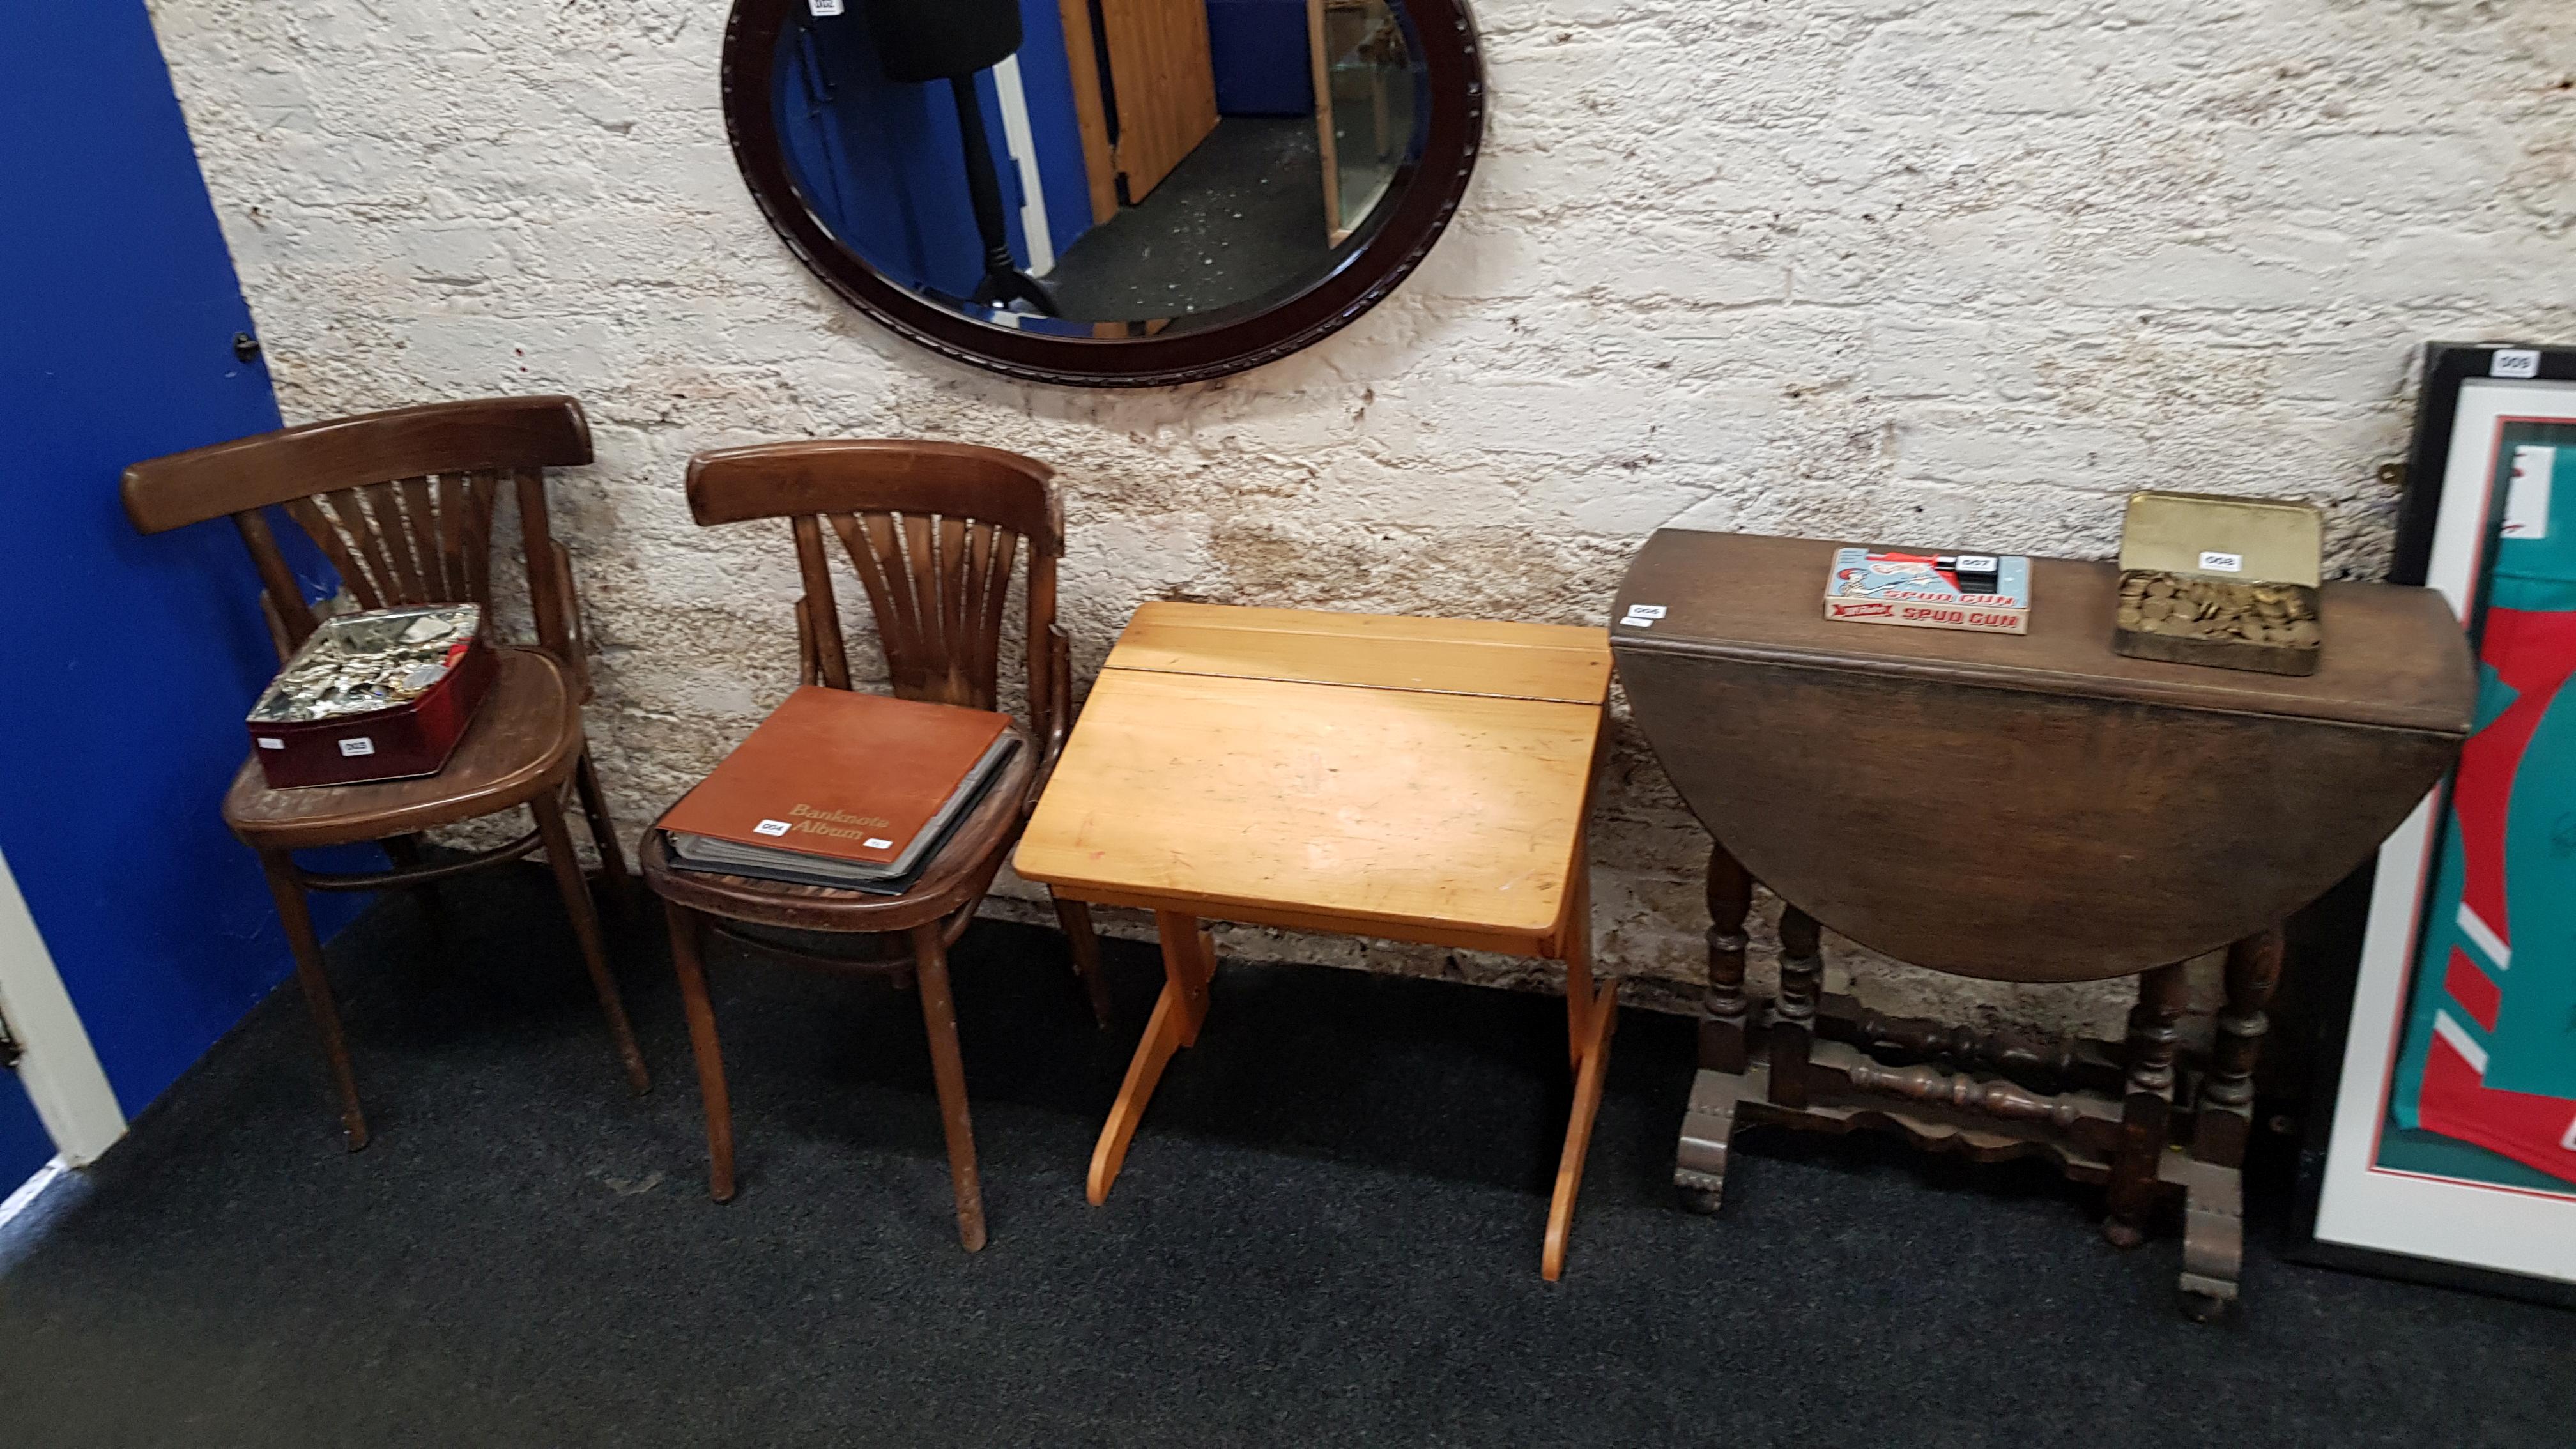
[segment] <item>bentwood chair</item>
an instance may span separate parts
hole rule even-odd
[[[506,485],[516,496],[537,645],[501,648],[491,689],[444,769],[428,777],[341,786],[269,789],[254,759],[237,771],[222,806],[227,825],[261,858],[338,1093],[347,1147],[364,1148],[369,1133],[305,893],[422,885],[544,849],[631,1088],[641,1094],[650,1084],[604,953],[600,923],[566,824],[566,796],[577,795],[612,890],[630,880],[587,748],[580,706],[590,697],[581,622],[565,548],[550,533],[543,469],[591,462],[587,420],[571,397],[535,397],[434,404],[306,425],[137,463],[124,472],[123,500],[134,527],[149,535],[230,514],[263,582],[263,608],[281,661],[318,625],[272,533],[266,510],[279,505],[337,567],[344,588],[360,607],[476,602],[492,620],[491,529],[497,493]],[[426,864],[419,850],[420,832],[526,806],[534,828],[511,842],[457,860]],[[369,873],[318,873],[296,864],[295,850],[380,841],[397,868]]]
[[[1017,553],[1026,552],[1026,718],[1021,747],[907,892],[889,896],[674,869],[661,830],[648,831],[641,853],[643,876],[664,902],[706,1110],[712,1197],[723,1202],[735,1194],[731,1118],[717,1027],[704,978],[702,940],[716,934],[762,954],[817,968],[885,974],[918,988],[944,1125],[961,1238],[969,1252],[983,1247],[986,1234],[946,953],[971,922],[1061,750],[1071,715],[1069,644],[1054,619],[1063,522],[1046,465],[993,448],[951,443],[843,440],[762,445],[701,454],[690,463],[686,487],[694,519],[703,526],[788,518],[804,585],[795,610],[801,683],[848,689],[853,684],[825,542],[838,538],[868,597],[896,697],[997,709],[1001,631]],[[1106,1022],[1107,1003],[1088,905],[1062,898],[1053,903],[1096,1016]],[[854,955],[821,956],[775,937],[778,931],[867,935]]]

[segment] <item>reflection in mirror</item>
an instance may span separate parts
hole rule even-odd
[[[1402,28],[1387,0],[1308,0],[1319,66],[1315,92],[1323,113],[1317,126],[1325,160],[1322,170],[1333,241],[1337,242],[1356,230],[1387,193],[1413,139],[1415,110],[1411,63]]]
[[[1396,202],[1423,150],[1425,77],[1409,22],[1393,0],[797,0],[772,68],[777,123],[799,201],[831,239],[883,278],[946,310],[1005,326],[1072,336],[1147,335],[1246,304],[1278,302],[1328,277]]]

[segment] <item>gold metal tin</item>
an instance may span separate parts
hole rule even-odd
[[[2313,589],[2321,582],[2322,514],[2309,503],[2147,491],[2129,496],[2118,563],[2122,570],[2210,577],[2240,583],[2289,583]]]

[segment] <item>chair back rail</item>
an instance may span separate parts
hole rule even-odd
[[[1069,718],[1069,648],[1055,622],[1056,568],[1063,549],[1061,513],[1044,463],[978,445],[894,440],[828,440],[763,445],[710,452],[692,459],[687,484],[693,515],[701,525],[784,517],[791,523],[804,591],[797,607],[801,681],[850,688],[850,669],[829,562],[827,532],[838,539],[869,601],[894,693],[899,697],[988,709],[997,707],[1001,632],[1017,556],[1027,553],[1027,683],[1032,732],[1049,758],[1059,746]]]
[[[576,400],[566,397],[488,399],[413,407],[300,426],[137,463],[125,471],[122,491],[129,519],[147,535],[229,514],[243,539],[263,584],[263,605],[282,655],[301,643],[318,623],[276,541],[265,510],[276,506],[313,540],[361,608],[472,601],[491,613],[491,527],[499,489],[507,482],[517,498],[531,608],[541,645],[570,669],[585,700],[590,688],[567,552],[551,533],[543,469],[590,462],[588,425]]]

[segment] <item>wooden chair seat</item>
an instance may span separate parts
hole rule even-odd
[[[657,821],[639,852],[645,881],[665,900],[723,920],[793,930],[845,933],[894,933],[968,913],[980,901],[1020,834],[1037,775],[1034,749],[1016,725],[1012,731],[1023,741],[984,796],[957,826],[916,882],[901,895],[886,895],[681,869],[673,866],[667,840]],[[888,959],[887,969],[910,970],[909,953]],[[962,932],[964,920],[960,919],[948,939]]]
[[[542,651],[521,647],[497,649],[497,668],[489,692],[444,769],[430,776],[363,784],[276,789],[267,786],[256,758],[244,761],[222,803],[225,823],[254,849],[301,849],[378,840],[471,819],[516,806],[561,786],[581,753],[584,737],[575,689],[563,668]]]

